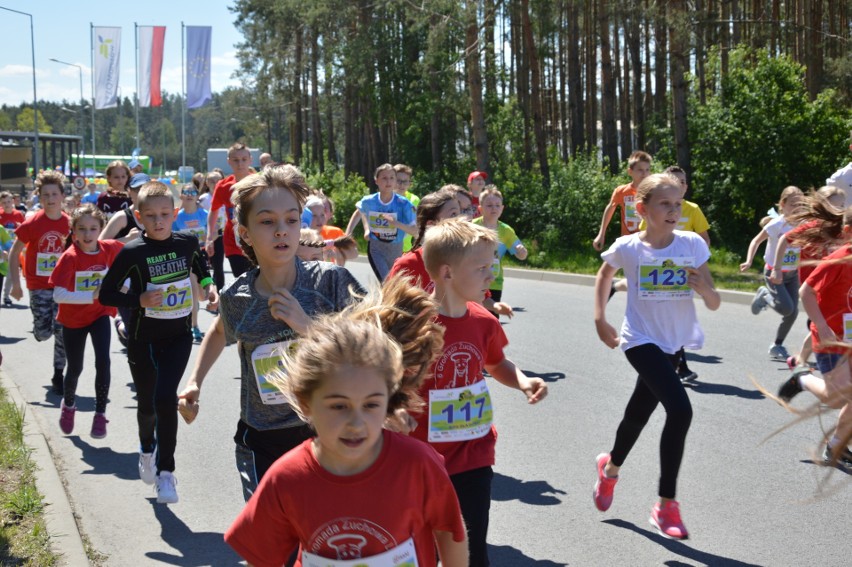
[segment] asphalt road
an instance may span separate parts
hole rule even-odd
[[[635,377],[621,351],[612,351],[597,340],[592,322],[592,287],[508,278],[504,298],[518,313],[504,325],[510,341],[506,354],[529,374],[540,376],[549,383],[550,396],[538,406],[528,406],[519,391],[492,388],[499,436],[489,539],[494,566],[629,565],[849,565],[852,488],[851,475],[812,464],[818,442],[834,416],[799,423],[768,439],[795,418],[758,392],[752,377],[773,391],[786,375],[786,368],[765,355],[780,317],[768,311],[754,317],[747,306],[725,302],[716,313],[698,308],[707,339],[704,350],[689,357],[700,378],[691,391],[694,415],[679,483],[681,510],[692,539],[679,543],[659,537],[647,523],[656,494],[662,409],[654,415],[621,472],[613,506],[606,514],[595,510],[590,493],[595,479],[594,456],[609,449]],[[43,426],[84,535],[108,566],[169,565],[238,565],[239,559],[222,540],[222,534],[243,506],[232,441],[239,413],[239,363],[234,348],[226,349],[205,383],[200,416],[190,427],[181,422],[176,459],[180,504],[156,505],[152,488],[138,480],[135,405],[129,372],[119,344],[114,339],[109,434],[103,441],[89,437],[94,400],[92,352],[87,350],[87,367],[80,381],[77,423],[74,434],[65,438],[58,428],[59,398],[47,391],[52,371],[50,343],[35,343],[29,310],[20,305],[0,311],[0,345],[4,356],[3,369],[18,383],[38,422]],[[609,305],[609,320],[618,326],[624,309],[624,295],[616,295]],[[365,284],[372,278],[366,263],[354,263],[351,271]],[[787,346],[800,341],[805,324],[797,322]],[[812,400],[803,394],[794,405],[804,409]],[[202,312],[202,328],[213,318]]]

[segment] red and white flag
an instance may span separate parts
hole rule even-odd
[[[164,41],[166,28],[162,26],[138,26],[139,59],[137,69],[139,107],[162,106],[161,85],[161,74],[163,61]]]

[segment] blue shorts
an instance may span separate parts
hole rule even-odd
[[[833,353],[815,353],[816,362],[819,371],[824,376],[833,370],[837,366],[844,355]]]

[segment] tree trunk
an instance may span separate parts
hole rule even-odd
[[[605,1],[598,9],[598,16],[597,21],[600,40],[600,47],[601,105],[602,139],[602,154],[607,161],[611,174],[616,174],[620,168],[618,156],[618,146],[615,110],[616,87],[612,61],[612,48],[610,37],[609,8]]]
[[[320,172],[324,172],[324,159],[322,143],[322,137],[320,117],[319,100],[318,68],[319,64],[318,32],[312,29],[311,62],[311,105],[312,127],[312,144],[314,159],[317,162]]]
[[[626,28],[628,49],[630,54],[632,78],[632,112],[634,120],[635,138],[636,148],[645,148],[645,118],[643,102],[642,77],[643,72],[640,49],[640,32],[639,15],[637,10],[632,10],[629,15],[629,20]]]
[[[687,177],[691,179],[691,164],[688,137],[687,108],[687,85],[685,74],[688,63],[688,40],[689,34],[687,6],[685,0],[670,0],[669,5],[671,11],[669,16],[671,40],[670,58],[673,111],[673,126],[677,164],[685,170]]]
[[[821,44],[821,37],[823,13],[823,0],[809,0],[810,8],[808,15],[809,20],[806,33],[807,37],[806,48],[807,52],[806,61],[806,83],[809,95],[811,100],[815,100],[820,91],[824,60],[823,55],[823,48]]]
[[[525,41],[525,52],[528,60],[531,73],[531,83],[532,87],[531,98],[532,113],[537,153],[540,169],[545,187],[550,187],[549,167],[547,157],[547,146],[543,121],[541,86],[541,73],[538,55],[533,36],[529,13],[529,0],[521,0],[521,10],[522,24]]]
[[[597,145],[597,43],[595,37],[595,28],[594,24],[596,3],[592,0],[585,0],[584,25],[585,70],[586,86],[585,98],[586,106],[586,130],[587,148],[591,148]]]
[[[581,36],[580,38],[578,0],[567,0],[568,36],[567,34],[568,67],[567,71],[568,77],[568,108],[571,138],[570,149],[571,156],[575,156],[585,147],[584,132],[584,113],[582,71],[580,56]]]
[[[295,31],[294,67],[292,88],[293,86],[293,93],[292,102],[294,120],[291,126],[291,149],[293,162],[298,165],[302,158],[302,144],[303,140],[302,135],[303,128],[302,123],[302,93],[301,86],[302,64],[303,42],[303,35],[301,27]]]
[[[326,122],[327,152],[329,162],[336,165],[338,160],[335,142],[334,117],[334,109],[337,105],[335,104],[333,82],[334,75],[332,63],[331,48],[324,42],[323,58],[324,64],[324,81]],[[324,38],[328,42],[330,34],[326,34]]]
[[[559,2],[559,24],[557,35],[558,39],[559,99],[559,126],[561,153],[562,160],[567,162],[569,155],[570,142],[568,113],[567,84],[567,70],[566,45],[570,39],[568,35],[564,30],[569,29],[566,20],[567,10],[565,0]]]
[[[615,70],[620,90],[618,98],[619,118],[619,133],[621,160],[625,160],[632,152],[631,120],[630,113],[631,100],[630,95],[630,67],[629,56],[626,38],[622,50],[619,46],[619,40],[620,34],[618,33],[619,25],[615,24],[614,46],[614,51],[617,55],[621,50],[622,54],[622,62],[621,66],[617,65]]]
[[[489,151],[487,130],[485,123],[479,55],[477,5],[476,0],[467,0],[467,24],[466,28],[465,63],[470,98],[471,114],[471,122],[477,170],[489,172]]]

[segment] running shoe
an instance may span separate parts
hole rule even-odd
[[[163,504],[170,504],[177,503],[179,499],[176,489],[177,480],[171,472],[162,470],[156,479],[157,502]]]
[[[770,358],[779,361],[785,362],[790,356],[784,345],[774,344],[769,347],[768,353]]]
[[[116,318],[114,322],[115,328],[120,342],[124,347],[128,347],[128,336],[126,331],[126,327],[123,322],[120,318]]]
[[[852,453],[847,447],[839,454],[836,461],[833,459],[832,450],[827,444],[823,452],[823,461],[826,466],[839,466],[843,468],[852,470]]]
[[[791,375],[780,387],[777,394],[780,399],[787,403],[788,403],[797,395],[803,391],[802,387],[799,380],[800,376],[810,373],[810,368],[799,368],[801,369],[794,370]]]
[[[59,421],[60,429],[64,434],[69,435],[73,432],[76,410],[76,406],[67,407],[63,399],[61,402],[60,407],[61,412]]]
[[[193,340],[200,343],[203,339],[204,335],[197,326],[193,327],[192,328],[192,332]]]
[[[91,436],[96,439],[101,439],[106,437],[107,433],[107,423],[110,422],[106,418],[104,413],[96,412],[93,421],[91,429]]]
[[[618,477],[611,478],[606,476],[604,472],[605,466],[610,460],[610,455],[607,453],[601,453],[596,458],[596,464],[598,479],[595,484],[593,495],[594,502],[598,510],[603,511],[607,511],[612,504],[614,488],[618,480]]]
[[[764,286],[760,286],[757,291],[753,300],[751,304],[751,310],[753,314],[757,315],[764,309],[768,306],[766,298],[770,293],[769,289]]]
[[[12,302],[10,298],[5,298],[3,302],[6,307],[8,307],[12,306]]]
[[[679,504],[675,501],[670,501],[663,504],[657,503],[653,507],[651,515],[649,519],[650,524],[656,528],[661,535],[670,539],[684,540],[688,538],[688,533],[681,519],[679,511]]]
[[[64,395],[64,384],[63,369],[55,369],[55,371],[51,381],[51,391],[55,394],[60,396]]]
[[[678,370],[678,375],[682,383],[685,383],[694,381],[698,378],[698,374],[687,368],[685,369]]]
[[[146,484],[152,485],[157,478],[156,469],[155,455],[153,452],[147,453],[140,452],[139,457],[138,468],[141,480]]]

